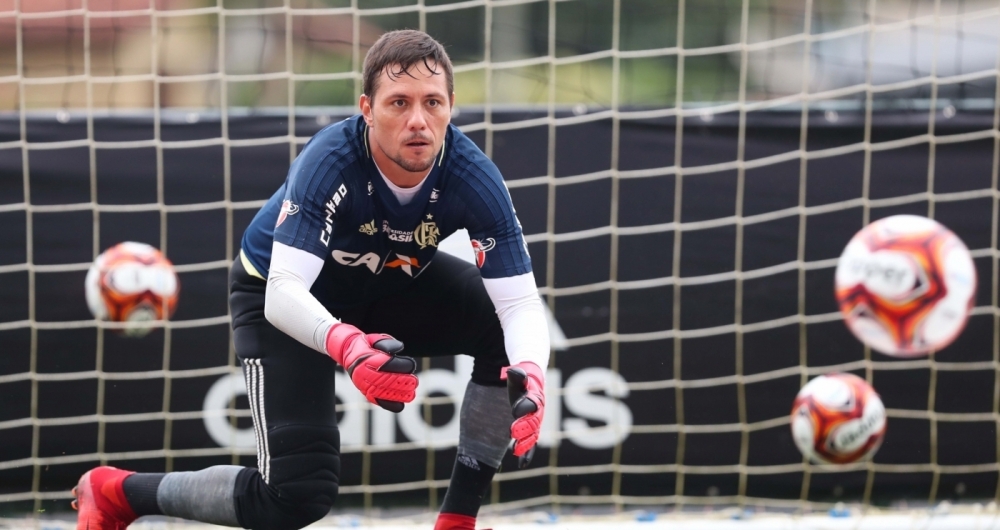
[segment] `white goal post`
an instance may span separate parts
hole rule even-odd
[[[0,0],[0,227],[0,385],[0,514],[65,509],[73,476],[100,462],[159,472],[222,463],[253,465],[255,453],[241,373],[229,340],[226,275],[248,221],[284,177],[282,172],[315,130],[354,111],[364,52],[381,31],[402,27],[423,28],[446,44],[455,62],[457,105],[453,118],[501,167],[521,219],[555,338],[541,451],[529,470],[503,469],[483,513],[563,505],[634,506],[741,505],[793,510],[826,509],[843,500],[862,504],[1000,498],[1000,183],[1000,1],[989,0],[636,0]],[[980,286],[971,322],[955,346],[927,358],[897,361],[864,348],[849,336],[832,301],[832,273],[844,244],[864,223],[898,212],[933,216],[961,236],[975,257]],[[471,364],[462,356],[454,364],[424,361],[419,404],[397,417],[368,406],[345,380],[338,390],[346,479],[340,490],[345,506],[436,508],[446,487],[458,433],[456,407]],[[833,371],[854,371],[871,381],[888,406],[887,442],[872,461],[836,466],[809,464],[795,450],[788,432],[788,410],[798,388],[811,377]],[[94,256],[127,237],[154,244],[175,261],[182,285],[179,313],[146,339],[126,340],[86,314],[82,278]],[[385,470],[404,457],[420,459],[404,481],[387,480]]]

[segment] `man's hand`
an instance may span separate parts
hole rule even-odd
[[[414,398],[418,380],[414,374],[416,367],[416,361],[409,357],[394,355],[403,350],[403,344],[386,334],[365,334],[354,326],[344,323],[338,323],[331,326],[326,338],[326,349],[328,354],[346,370],[352,381],[370,403],[376,404],[389,411],[398,413],[402,411],[405,403],[411,402]]]
[[[544,377],[542,369],[532,362],[522,362],[512,366],[504,368],[500,377],[508,381],[508,391],[512,409],[512,413],[515,419],[511,426],[511,435],[515,442],[512,453],[519,458],[519,467],[523,469],[529,465],[534,453],[534,448],[538,440],[544,413]]]

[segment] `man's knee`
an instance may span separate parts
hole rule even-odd
[[[272,430],[268,435],[269,450],[274,453],[261,463],[263,473],[253,469],[244,470],[237,480],[237,512],[241,526],[257,530],[293,530],[307,526],[328,514],[338,495],[340,470],[339,445],[339,434],[335,428],[293,425]]]
[[[313,485],[321,489],[306,497],[284,497],[279,487],[278,501],[271,510],[266,511],[264,515],[267,524],[260,530],[297,530],[318,521],[327,515],[333,506],[337,495],[338,486],[336,482],[313,483]]]
[[[268,527],[275,530],[294,529],[301,528],[319,520],[328,514],[334,504],[338,494],[339,486],[339,477],[317,470],[317,472],[276,486],[277,499],[281,503],[275,505],[276,510],[270,516],[274,518],[274,524]]]
[[[241,526],[255,530],[297,530],[315,522],[327,515],[332,507],[337,495],[338,485],[336,481],[318,480],[305,481],[309,487],[317,488],[309,495],[301,495],[304,488],[294,487],[287,489],[265,483],[257,469],[247,468],[242,471],[237,483],[238,494],[235,499],[238,517]]]

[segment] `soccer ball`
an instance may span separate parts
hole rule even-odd
[[[837,373],[816,377],[801,389],[794,402],[791,417],[791,425],[794,441],[801,452],[813,461],[823,463],[849,463],[873,455],[881,443],[886,429],[886,416],[884,406],[879,396],[865,380],[850,373]]]
[[[949,345],[964,327],[973,304],[976,287],[976,273],[969,250],[954,233],[932,219],[910,215],[898,215],[876,221],[859,231],[848,244],[838,262],[835,279],[835,294],[846,323],[857,338],[874,349],[891,356],[908,357],[926,354]]]
[[[86,297],[89,309],[96,319],[117,322],[140,322],[169,319],[177,305],[179,290],[179,281],[172,264],[158,249],[143,243],[123,242],[108,249],[99,255],[89,269],[85,282]],[[121,330],[126,336],[143,336],[151,330],[153,326],[129,326]]]

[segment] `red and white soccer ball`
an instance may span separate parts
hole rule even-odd
[[[99,255],[88,271],[85,282],[86,298],[91,313],[99,320],[118,322],[142,322],[168,319],[176,308],[179,292],[179,282],[172,263],[157,249],[144,243],[124,242],[111,247]],[[128,336],[142,336],[148,333],[153,327],[140,325],[123,328],[122,333]]]
[[[857,233],[848,244],[838,262],[835,279],[835,294],[846,323],[857,338],[874,349],[891,356],[906,357],[922,355],[943,348],[952,342],[965,326],[974,301],[976,286],[976,272],[969,250],[955,234],[934,220],[912,215],[897,215],[873,222]]]
[[[837,373],[816,377],[801,389],[794,402],[791,415],[791,425],[794,442],[804,455],[815,462],[840,464],[853,462],[872,455],[881,444],[886,428],[886,415],[884,406],[879,396],[865,380],[850,373]]]

